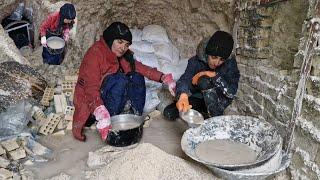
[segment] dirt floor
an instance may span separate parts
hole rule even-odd
[[[74,179],[84,179],[84,170],[88,170],[86,163],[88,156],[88,152],[97,150],[106,144],[100,140],[100,138],[95,130],[86,130],[87,139],[85,143],[75,140],[69,131],[65,136],[45,136],[41,138],[40,143],[45,146],[55,151],[54,152],[53,160],[46,163],[37,164],[26,168],[33,171],[37,179],[45,179],[59,174],[63,172],[69,175]],[[168,153],[192,161],[192,160],[185,155],[181,149],[180,142],[182,136],[184,132],[188,127],[183,121],[179,119],[175,121],[168,121],[163,119],[162,115],[159,115],[151,121],[150,127],[144,129],[143,137],[141,142],[145,142],[150,143],[158,147]]]

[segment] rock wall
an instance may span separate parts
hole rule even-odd
[[[306,45],[311,19],[319,17],[315,14],[316,1],[302,1],[298,0],[288,1],[242,1],[237,5],[238,9],[235,27],[235,35],[237,38],[237,57],[238,63],[241,73],[241,77],[238,96],[231,109],[237,109],[238,113],[256,116],[260,116],[276,126],[284,138],[289,134],[288,125],[291,119],[300,71],[305,54]],[[292,163],[290,167],[290,171],[293,179],[320,179],[320,159],[318,155],[320,138],[319,124],[320,110],[319,88],[320,84],[319,63],[319,53],[316,49],[317,54],[312,60],[312,67],[310,76],[307,82],[306,92],[303,102],[301,115],[296,123],[296,128],[294,136],[295,143]]]
[[[182,57],[190,57],[195,54],[195,50],[198,42],[204,37],[210,35],[215,31],[219,29],[229,31],[232,29],[233,21],[233,0],[201,0],[196,2],[192,1],[175,1],[159,0],[141,1],[137,0],[127,1],[102,0],[98,1],[89,0],[85,1],[79,0],[71,0],[71,2],[75,4],[77,10],[78,20],[77,33],[74,44],[77,49],[74,56],[78,58],[82,58],[84,54],[93,42],[99,38],[105,28],[113,21],[123,21],[131,28],[135,27],[140,28],[150,24],[157,24],[166,28],[170,38],[179,49],[181,53]]]

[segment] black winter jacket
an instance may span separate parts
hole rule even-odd
[[[240,76],[236,60],[233,56],[225,61],[222,65],[213,70],[217,73],[216,77],[210,78],[210,83],[212,83],[212,86],[218,89],[217,93],[224,103],[222,106],[224,108],[230,104],[236,93],[238,88],[238,84]],[[176,98],[179,99],[181,93],[186,93],[190,96],[194,96],[199,98],[203,98],[201,92],[197,86],[192,85],[192,80],[193,76],[199,72],[204,71],[212,71],[208,65],[206,60],[203,54],[198,47],[198,51],[197,55],[189,59],[187,67],[184,73],[177,82],[176,91]],[[203,50],[204,44],[202,48]]]

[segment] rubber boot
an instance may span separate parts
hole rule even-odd
[[[165,119],[173,121],[177,118],[179,117],[179,112],[176,106],[176,102],[175,102],[171,104],[167,106],[166,106],[163,112],[163,114],[165,118]]]

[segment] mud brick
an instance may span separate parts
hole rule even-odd
[[[6,152],[5,151],[2,147],[1,145],[0,148],[0,155],[2,155]]]
[[[2,168],[6,168],[10,163],[10,161],[0,156],[0,167]]]
[[[41,103],[43,106],[48,106],[51,104],[49,103],[51,99],[52,100],[54,93],[54,89],[49,87],[48,86],[45,90],[45,91],[42,98]]]
[[[0,168],[0,179],[8,179],[12,177],[13,177],[13,172],[10,171],[3,168]]]
[[[16,149],[20,147],[19,146],[15,140],[7,140],[9,141],[5,141],[1,143],[1,144],[6,151],[8,151],[8,152]]]
[[[64,113],[64,114],[68,114],[73,115],[74,113],[75,108],[72,106],[66,106]]]
[[[68,92],[73,92],[74,89],[76,84],[76,81],[64,81],[64,83],[63,81],[61,85],[62,87],[62,91],[65,92],[70,91]]]
[[[40,128],[39,133],[43,134],[44,135],[52,134],[55,129],[60,121],[61,120],[61,116],[57,114],[52,114],[54,113],[50,114],[48,118],[47,118],[45,123]]]
[[[20,149],[17,149],[13,151],[9,152],[10,157],[14,160],[18,160],[26,157],[26,153],[24,149],[22,148],[18,148]]]

